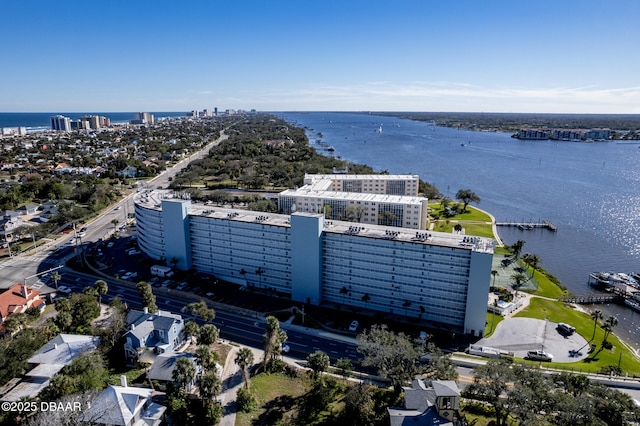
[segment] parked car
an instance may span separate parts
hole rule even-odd
[[[542,361],[549,362],[553,360],[553,355],[542,350],[535,350],[533,351],[528,351],[527,354],[526,358],[531,360],[538,361]]]
[[[185,290],[188,285],[188,283],[186,282],[181,282],[176,286],[176,290]]]
[[[359,326],[359,322],[357,320],[353,320],[350,325],[349,327],[349,331],[352,332],[356,332]]]
[[[284,341],[281,345],[281,351],[284,353],[288,353],[290,350],[289,344],[288,346]]]
[[[62,294],[67,294],[67,295],[71,293],[72,291],[72,289],[66,286],[62,285],[57,288],[57,292],[64,293]]]
[[[557,330],[563,335],[568,336],[572,335],[575,331],[575,327],[572,326],[564,323],[559,323],[557,327]]]

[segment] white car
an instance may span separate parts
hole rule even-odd
[[[65,294],[70,294],[72,291],[72,289],[66,286],[62,285],[57,288],[57,292],[59,292]]]
[[[350,325],[349,327],[349,331],[352,332],[356,332],[359,326],[359,322],[357,320],[353,320]]]
[[[528,351],[527,354],[526,358],[531,360],[540,361],[551,362],[553,359],[553,355],[549,353],[545,352],[541,350],[536,350],[532,351]]]
[[[281,346],[281,351],[284,353],[288,353],[290,351],[290,347],[286,343],[282,343]]]

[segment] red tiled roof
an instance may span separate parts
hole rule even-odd
[[[27,287],[28,294],[26,299],[22,293],[22,284],[19,283],[14,285],[4,292],[0,294],[0,317],[4,318],[8,315],[15,312],[21,312],[29,307],[39,299],[40,291],[34,290],[30,287]]]

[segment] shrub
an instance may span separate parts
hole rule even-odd
[[[250,389],[242,387],[242,388],[238,390],[236,402],[239,410],[245,412],[249,413],[257,408],[257,399],[253,394]]]

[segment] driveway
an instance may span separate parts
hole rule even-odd
[[[570,336],[563,336],[556,328],[558,323],[530,318],[507,318],[498,324],[495,331],[491,337],[481,339],[475,344],[512,352],[519,358],[525,358],[527,351],[541,349],[553,355],[553,362],[575,362],[588,357],[589,343],[581,336],[576,333]]]

